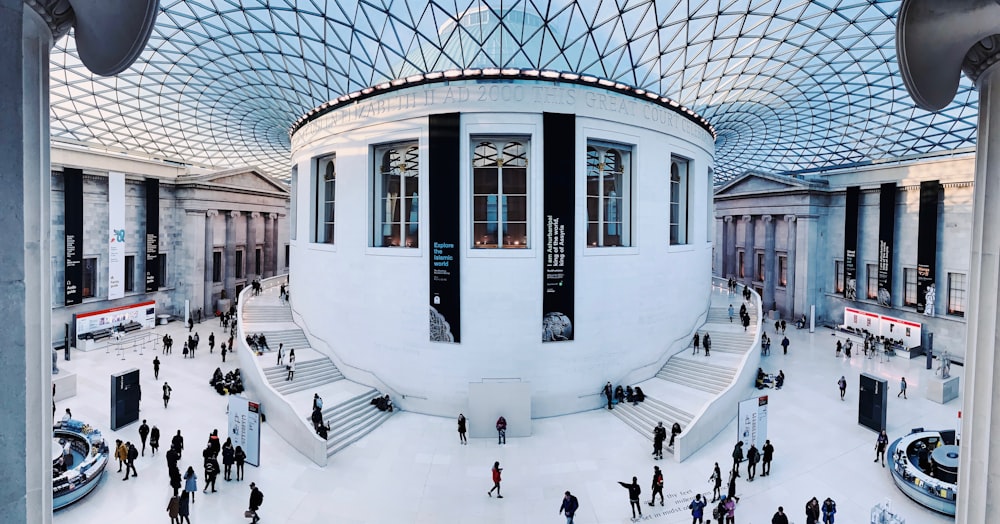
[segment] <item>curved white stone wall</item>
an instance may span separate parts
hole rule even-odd
[[[295,168],[290,274],[294,310],[315,336],[327,342],[346,376],[364,377],[367,370],[393,390],[404,409],[451,416],[466,407],[469,383],[493,378],[514,379],[531,382],[533,417],[550,416],[599,406],[598,392],[605,381],[632,383],[655,375],[670,350],[682,347],[708,305],[712,266],[711,171],[714,150],[712,134],[669,108],[597,87],[538,81],[490,82],[457,81],[406,88],[342,106],[302,126],[293,137],[292,158]],[[566,250],[575,260],[574,341],[541,342],[546,228],[543,211],[543,112],[575,113],[575,152],[575,244]],[[428,114],[460,112],[459,245],[461,304],[461,343],[430,342],[428,323],[431,254],[428,211],[436,196],[428,190]],[[528,139],[528,248],[479,250],[473,247],[472,138],[510,136]],[[373,233],[377,227],[373,150],[382,144],[413,140],[419,145],[419,248],[376,247]],[[587,141],[617,144],[632,152],[624,215],[630,235],[629,247],[587,247]],[[336,155],[335,244],[316,242],[316,220],[324,205],[317,196],[317,158]],[[670,172],[672,158],[687,161],[686,244],[669,245]]]

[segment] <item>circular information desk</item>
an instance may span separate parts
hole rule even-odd
[[[894,482],[901,491],[916,502],[932,510],[949,515],[955,515],[955,509],[957,493],[957,478],[959,459],[959,446],[954,443],[954,432],[925,431],[921,429],[894,441],[889,447],[892,466],[891,472]]]
[[[53,428],[53,510],[59,510],[81,499],[91,492],[100,482],[109,459],[109,450],[100,432],[79,420],[71,419],[57,422]]]

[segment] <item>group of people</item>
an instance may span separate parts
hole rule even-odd
[[[778,389],[782,388],[785,380],[785,376],[783,370],[779,370],[778,374],[773,376],[766,373],[759,366],[756,377],[755,385],[757,389],[771,388]]]
[[[256,334],[246,334],[246,341],[248,345],[254,352],[259,354],[265,351],[271,351],[267,343],[266,336],[262,333],[258,333]]]
[[[208,384],[215,389],[217,393],[221,395],[232,394],[239,394],[243,392],[244,388],[239,367],[224,374],[220,368],[216,368]]]
[[[740,323],[744,328],[745,331],[747,331],[750,324],[750,316],[747,307],[747,303],[745,300],[740,307],[739,313]],[[732,323],[734,318],[734,308],[731,303],[728,308],[728,314],[730,322]]]
[[[783,319],[775,320],[774,327],[775,334],[784,334],[786,329],[786,321]]]
[[[712,343],[710,335],[707,331],[703,337],[696,331],[693,336],[692,342],[693,350],[692,354],[696,356],[699,352],[701,347],[703,346],[705,356],[710,356],[710,352]]]
[[[836,342],[835,356],[840,358],[842,351],[847,358],[851,358],[852,354],[853,345],[853,341],[849,337],[844,343],[838,338]]]
[[[373,398],[369,403],[373,405],[380,411],[385,411],[392,412],[394,408],[391,400],[389,395],[387,393],[386,395]]]
[[[602,392],[607,397],[607,409],[613,409],[613,404],[618,404],[628,402],[634,405],[645,400],[645,395],[640,386],[633,387],[628,385],[624,388],[620,385],[613,388],[609,380],[603,388]]]
[[[655,460],[659,460],[663,458],[663,444],[666,439],[666,430],[661,420],[653,429],[653,439],[654,445],[652,454]],[[677,435],[683,432],[679,422],[674,422],[671,428],[670,440],[666,447],[673,448]]]
[[[730,277],[727,282],[729,294],[735,294],[737,290],[739,285],[738,281],[734,278]],[[744,285],[742,293],[742,296],[745,301],[750,301],[752,298],[752,293],[750,290],[749,286]]]
[[[331,429],[330,423],[324,421],[322,410],[323,408],[323,399],[316,393],[314,393],[312,411],[310,419],[313,425],[315,431],[322,439],[327,440]]]

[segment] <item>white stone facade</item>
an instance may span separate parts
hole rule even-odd
[[[329,352],[347,377],[384,386],[405,409],[450,416],[465,409],[470,383],[491,379],[517,379],[531,384],[533,417],[557,415],[596,407],[604,382],[631,383],[654,376],[672,350],[685,347],[699,317],[706,313],[711,281],[711,172],[714,152],[713,135],[670,108],[596,87],[541,81],[455,82],[412,87],[345,105],[308,122],[293,135],[292,157],[295,167],[291,269],[294,313],[302,320],[318,349]],[[435,195],[428,192],[428,114],[460,113],[458,197],[461,316],[461,343],[430,342],[428,323],[429,274],[432,257],[428,231],[429,206],[435,206]],[[566,249],[575,262],[573,341],[542,342],[545,241],[543,112],[575,113],[575,129],[564,130],[573,136],[575,244]],[[476,227],[472,163],[477,143],[499,137],[514,137],[527,145],[526,245],[482,249]],[[419,247],[380,247],[376,168],[381,144],[415,143],[419,157]],[[630,154],[621,211],[628,239],[610,247],[590,247],[588,233],[587,145],[617,145]],[[322,177],[319,159],[336,157],[335,243],[317,242],[317,224],[325,205],[317,189]],[[687,166],[683,242],[670,245],[671,160],[683,160]]]
[[[196,174],[184,166],[57,145],[52,147],[51,198],[52,336],[54,342],[63,342],[64,325],[74,326],[72,315],[155,300],[158,314],[168,314],[183,318],[186,301],[190,301],[190,311],[202,309],[204,318],[211,317],[224,288],[228,298],[253,278],[270,276],[287,272],[288,210],[290,198],[287,186],[255,170],[247,168]],[[95,257],[97,270],[93,295],[74,305],[65,306],[65,228],[63,170],[69,167],[83,169],[84,229],[82,250],[84,259]],[[126,256],[134,259],[131,283],[123,298],[108,301],[108,175],[110,171],[125,172]],[[145,293],[146,206],[144,181],[147,177],[159,179],[159,253],[165,254],[166,268],[158,291]],[[215,251],[220,253],[223,266],[219,282],[213,280],[212,264]],[[237,279],[235,263],[237,249],[243,252],[244,266]],[[215,234],[210,237],[211,253],[206,243],[206,222]],[[226,230],[227,215],[234,224],[229,237]],[[259,248],[261,256],[259,268],[255,256]]]

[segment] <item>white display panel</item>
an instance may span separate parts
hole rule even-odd
[[[118,172],[109,172],[108,177],[109,188],[108,193],[109,219],[108,243],[109,261],[108,265],[109,275],[108,300],[125,297],[125,266],[126,244],[125,193],[125,174]]]
[[[856,308],[844,307],[844,326],[858,331],[865,330],[875,335],[897,340],[902,339],[906,348],[910,348],[922,345],[921,338],[922,324],[862,310]]]

